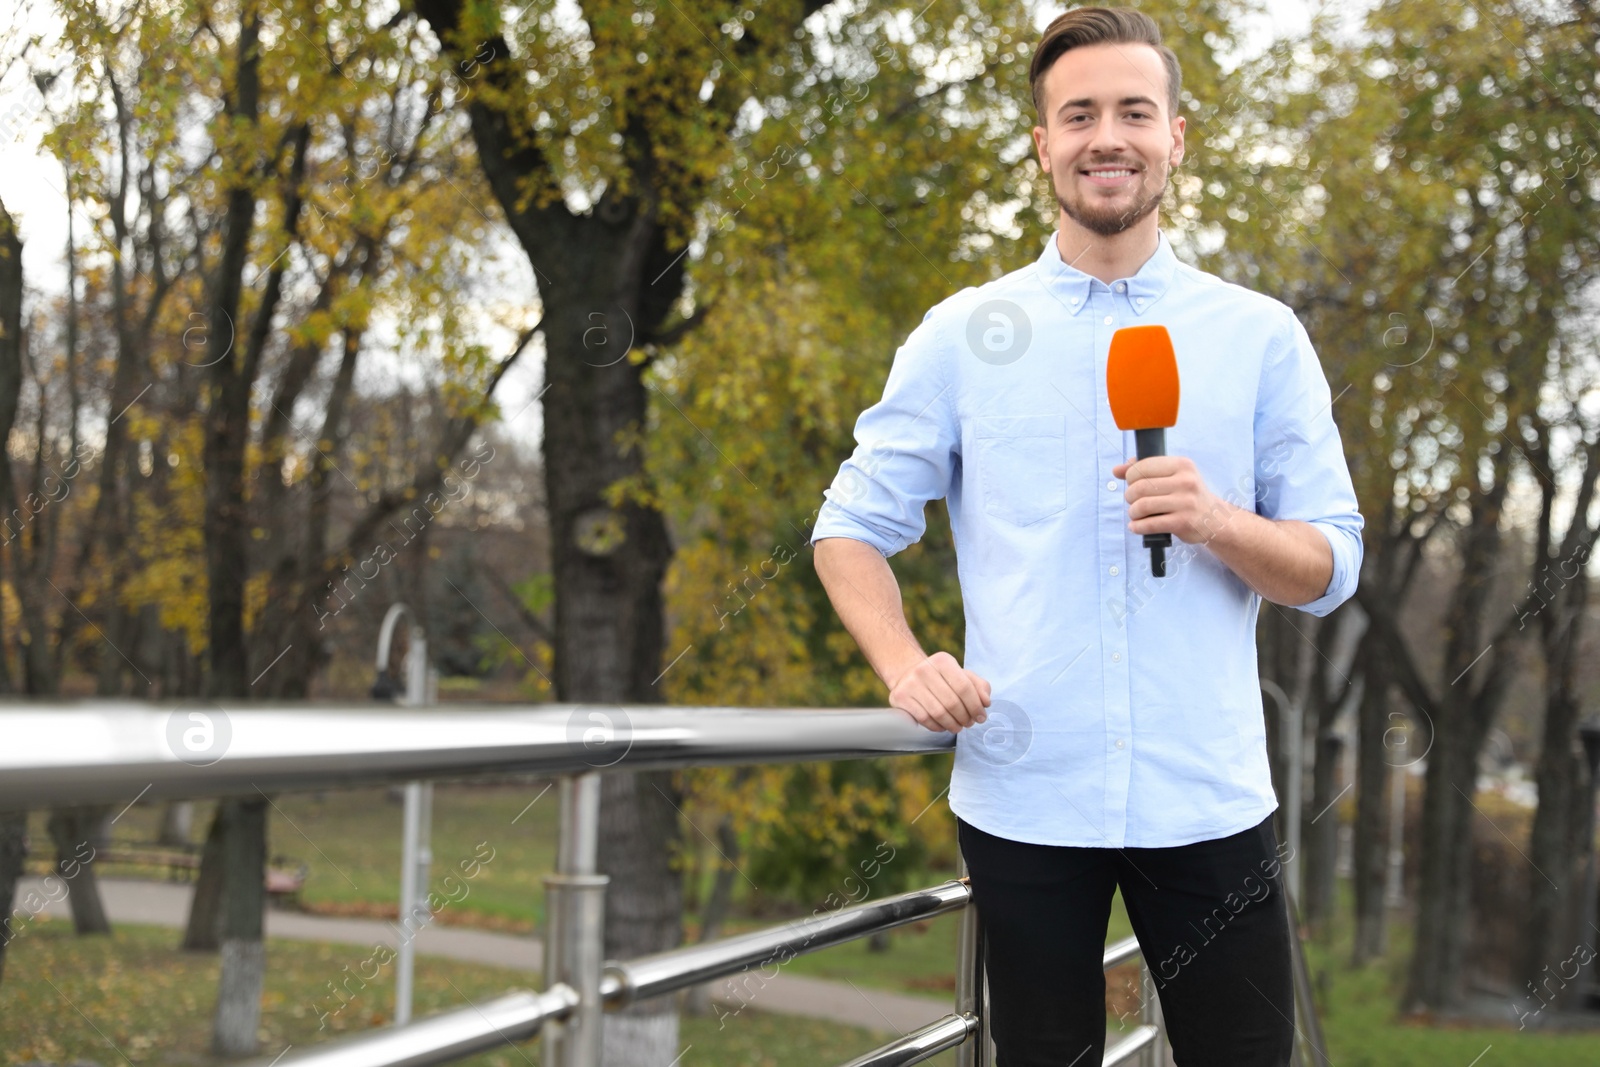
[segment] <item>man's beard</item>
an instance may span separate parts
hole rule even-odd
[[[1091,213],[1069,203],[1059,192],[1052,181],[1052,189],[1063,212],[1081,227],[1100,236],[1114,236],[1132,227],[1157,208],[1167,187],[1166,175],[1163,171],[1159,186],[1143,199],[1136,201],[1130,208]]]

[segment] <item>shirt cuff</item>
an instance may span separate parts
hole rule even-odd
[[[1315,520],[1308,520],[1310,524],[1321,532],[1328,541],[1332,552],[1333,568],[1328,586],[1322,595],[1306,603],[1293,606],[1298,610],[1320,617],[1325,616],[1353,595],[1359,577],[1362,549],[1360,536],[1332,522]]]
[[[829,537],[844,537],[864,542],[875,548],[885,557],[891,556],[905,547],[908,542],[904,543],[861,521],[830,500],[825,500],[818,513],[818,517],[812,531],[810,542],[814,547],[817,540]]]

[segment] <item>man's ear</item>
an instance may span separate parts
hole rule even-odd
[[[1032,130],[1032,135],[1036,148],[1036,152],[1043,170],[1046,174],[1050,173],[1050,168],[1047,144],[1048,140],[1046,128],[1036,125]]]
[[[1174,142],[1169,165],[1175,167],[1182,163],[1185,149],[1184,134],[1186,127],[1186,119],[1180,115],[1172,121],[1171,127]]]

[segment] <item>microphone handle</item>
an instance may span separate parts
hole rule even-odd
[[[1165,455],[1165,438],[1164,427],[1135,430],[1137,459]],[[1165,549],[1171,545],[1171,536],[1169,532],[1143,534],[1143,543],[1150,551],[1152,576],[1161,577],[1166,576]]]

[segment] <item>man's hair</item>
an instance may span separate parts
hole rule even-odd
[[[1053,20],[1045,30],[1031,61],[1030,84],[1040,125],[1049,127],[1045,110],[1044,75],[1061,55],[1074,48],[1098,44],[1143,44],[1154,48],[1162,60],[1167,74],[1167,107],[1169,120],[1177,115],[1181,88],[1181,70],[1175,53],[1161,42],[1160,29],[1150,17],[1137,10],[1126,8],[1081,7],[1067,11]]]

